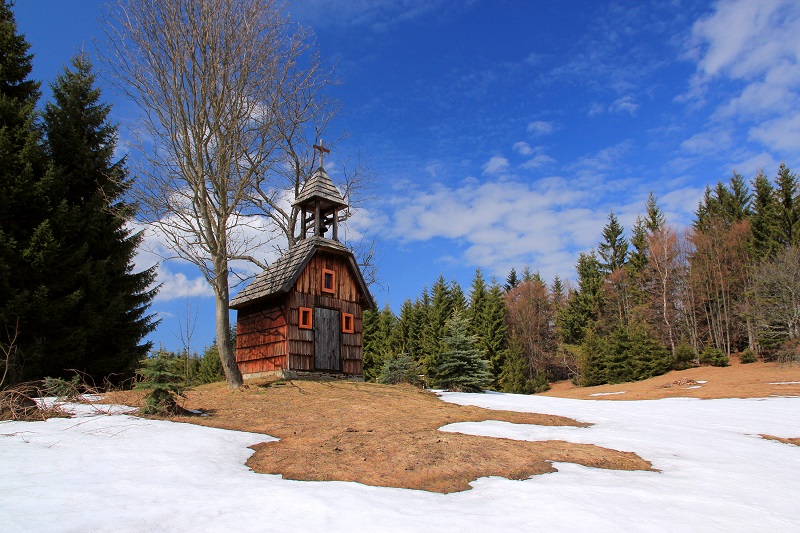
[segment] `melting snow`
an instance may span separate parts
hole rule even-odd
[[[520,481],[485,477],[473,483],[473,490],[446,495],[341,482],[299,482],[251,472],[244,464],[252,452],[247,446],[274,439],[265,435],[136,418],[126,414],[102,415],[89,406],[76,406],[79,418],[0,423],[0,530],[34,532],[85,531],[114,532],[187,531],[521,531],[540,530],[579,531],[800,531],[800,448],[759,438],[760,433],[786,437],[800,437],[800,398],[707,400],[671,399],[652,401],[598,402],[520,395],[443,393],[444,401],[490,408],[561,415],[595,424],[589,428],[532,426],[493,421],[447,425],[445,431],[530,440],[554,439],[591,444],[638,453],[660,472],[621,472],[557,463],[558,472]]]

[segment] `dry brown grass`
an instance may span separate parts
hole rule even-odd
[[[254,445],[255,454],[246,463],[257,472],[279,474],[288,479],[354,481],[371,485],[419,489],[445,493],[470,489],[469,482],[483,476],[501,476],[511,479],[523,479],[536,474],[555,471],[550,461],[570,462],[592,467],[627,470],[649,470],[652,465],[633,453],[559,441],[528,442],[441,432],[438,428],[453,422],[495,420],[525,424],[586,426],[571,419],[550,415],[496,411],[445,403],[432,394],[409,386],[391,386],[366,383],[297,381],[285,382],[252,382],[245,388],[231,391],[222,384],[211,384],[187,392],[186,408],[204,410],[209,417],[175,417],[171,420],[272,435],[281,441]],[[704,367],[675,372],[640,382],[584,388],[576,387],[566,382],[557,384],[545,395],[584,399],[633,400],[678,397],[715,398],[785,396],[800,396],[800,384],[770,384],[777,382],[800,382],[800,367],[787,367],[772,363],[734,364],[726,368]],[[106,401],[137,405],[143,396],[142,391],[106,394]],[[625,391],[625,394],[593,397],[589,394]],[[799,440],[763,436],[796,445]]]
[[[567,398],[622,401],[679,397],[689,397],[706,399],[725,398],[756,398],[774,396],[800,396],[800,366],[789,366],[772,363],[759,362],[748,364],[740,364],[734,357],[730,367],[716,367],[704,366],[681,371],[673,371],[661,376],[638,382],[590,387],[578,387],[567,381],[557,383],[543,395]],[[603,396],[590,396],[594,394],[622,392],[626,393]],[[691,385],[690,381],[698,382]]]
[[[779,437],[771,435],[764,434],[760,434],[760,438],[761,437],[768,440],[772,440],[780,442],[797,446],[800,446],[800,438],[787,438]]]
[[[205,411],[209,417],[174,417],[173,420],[230,429],[263,433],[278,437],[281,441],[257,444],[247,464],[257,472],[283,475],[287,479],[320,481],[327,480],[354,481],[370,485],[418,489],[446,493],[470,489],[470,481],[485,476],[501,476],[511,479],[525,479],[532,475],[556,471],[550,461],[570,462],[592,467],[627,470],[649,470],[652,465],[633,453],[617,451],[596,446],[559,441],[529,442],[440,432],[437,428],[453,422],[495,420],[524,424],[586,426],[573,420],[559,416],[491,410],[445,403],[432,394],[409,386],[391,386],[366,383],[294,381],[283,384],[252,383],[245,389],[229,390],[222,384],[207,385],[188,392],[185,407]],[[133,404],[137,403],[137,393],[115,393],[103,400]]]

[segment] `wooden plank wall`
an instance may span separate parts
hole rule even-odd
[[[285,314],[286,307],[281,305],[265,308],[255,307],[251,309],[241,309],[237,313],[236,358],[240,371],[244,374],[272,371],[287,368],[287,336],[288,330]]]
[[[354,316],[354,333],[348,334],[342,333],[342,372],[349,374],[361,374],[363,370],[362,311],[358,286],[349,269],[347,259],[340,256],[330,255],[318,252],[311,260],[299,277],[289,298],[289,322],[288,326],[289,350],[289,368],[295,370],[314,370],[314,338],[312,330],[302,330],[298,328],[299,307],[338,309]],[[333,295],[321,292],[322,268],[335,271],[336,291]]]

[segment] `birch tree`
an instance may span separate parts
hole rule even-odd
[[[141,110],[144,137],[153,143],[146,151],[147,162],[137,188],[140,213],[164,236],[177,256],[196,265],[213,288],[216,302],[216,339],[229,387],[241,386],[242,378],[232,353],[229,331],[229,261],[244,259],[265,267],[253,254],[264,232],[251,230],[254,218],[246,216],[255,187],[282,162],[279,148],[292,117],[287,114],[288,103],[301,103],[310,84],[318,91],[325,82],[317,78],[318,61],[310,55],[305,32],[292,24],[276,0],[122,0],[106,15],[106,30],[109,40],[105,62],[119,90],[133,100]]]

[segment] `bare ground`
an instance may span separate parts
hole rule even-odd
[[[582,427],[587,425],[560,416],[488,410],[442,402],[432,393],[407,386],[390,386],[367,383],[303,381],[280,382],[252,381],[243,389],[230,390],[220,383],[200,387],[188,392],[184,407],[205,411],[207,417],[175,417],[171,420],[222,428],[268,434],[281,441],[256,444],[247,465],[259,473],[281,474],[286,479],[354,481],[370,485],[418,489],[444,493],[469,490],[471,481],[483,476],[499,476],[517,480],[554,470],[551,461],[570,462],[592,467],[625,470],[652,470],[652,464],[634,453],[560,441],[529,442],[442,432],[437,429],[452,422],[498,420],[515,423]],[[782,367],[773,363],[734,364],[726,368],[703,367],[675,372],[641,382],[583,388],[562,381],[544,395],[583,399],[634,400],[679,397],[713,398],[785,396],[800,396],[800,367]],[[139,405],[143,392],[109,393],[103,401]],[[800,444],[800,439],[763,436],[791,444]]]
[[[705,399],[726,398],[757,398],[773,396],[800,396],[800,366],[788,366],[771,363],[758,362],[749,364],[742,364],[732,357],[732,364],[727,367],[716,367],[704,366],[681,371],[673,371],[661,376],[642,381],[591,387],[577,387],[567,380],[553,384],[550,390],[542,395],[568,398],[606,400],[645,400],[678,397],[688,397]]]
[[[418,489],[444,493],[469,490],[471,481],[483,476],[501,476],[511,479],[526,479],[532,475],[556,471],[550,461],[570,462],[592,467],[625,470],[651,470],[651,464],[633,453],[613,450],[597,446],[556,441],[530,442],[440,432],[438,428],[453,422],[495,420],[526,424],[587,426],[567,418],[549,415],[488,410],[442,402],[434,394],[411,387],[348,382],[293,381],[284,383],[250,383],[245,389],[229,390],[222,384],[205,385],[187,393],[186,408],[203,410],[208,417],[175,417],[171,420],[230,429],[270,434],[281,441],[257,444],[247,464],[256,472],[278,474],[288,479],[321,481],[328,480],[354,481],[370,485]],[[143,395],[139,392],[111,393],[103,400],[136,405]]]

